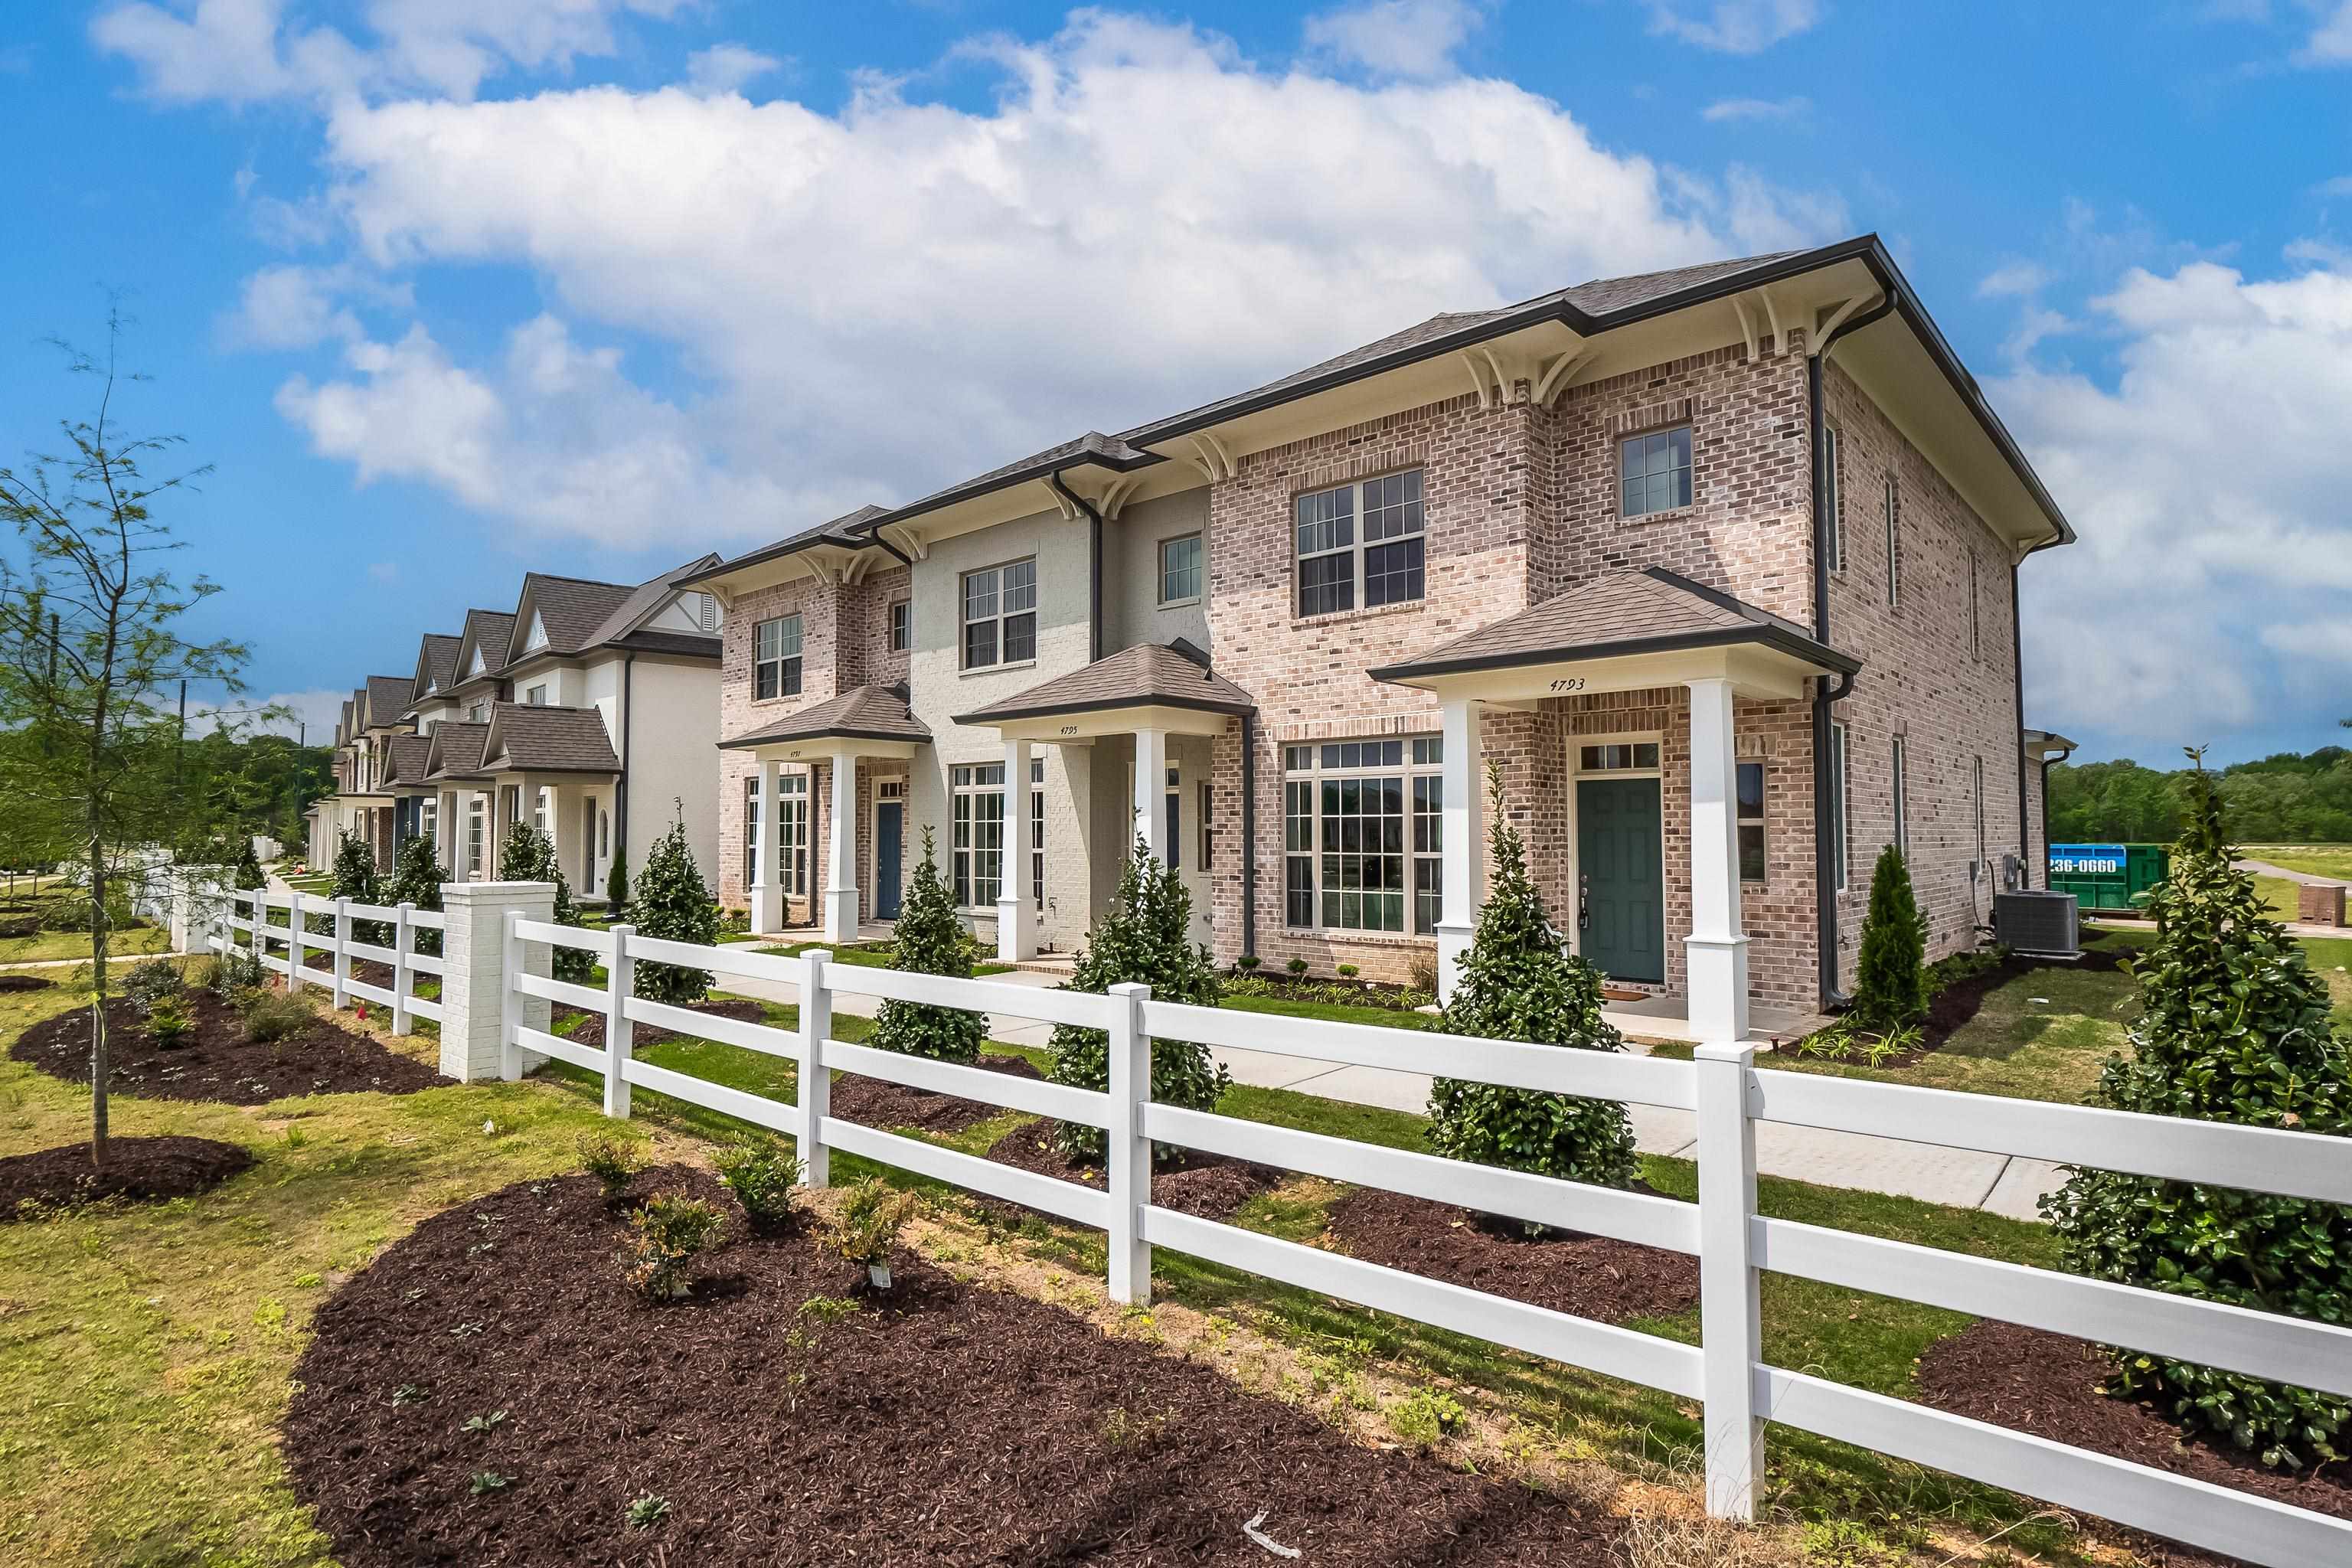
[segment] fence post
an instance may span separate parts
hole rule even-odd
[[[606,1116],[627,1120],[631,1114],[631,1089],[625,1074],[632,1057],[634,1023],[626,1015],[627,1003],[635,996],[634,962],[627,957],[627,944],[635,932],[634,925],[625,923],[609,928],[614,948],[608,964],[605,1035],[606,1053],[604,1089],[604,1110]]]
[[[1138,1307],[1149,1305],[1151,1281],[1151,1248],[1143,1235],[1143,1211],[1150,1200],[1152,1145],[1143,1128],[1143,1109],[1151,1093],[1152,1041],[1143,1021],[1143,1005],[1150,995],[1149,985],[1124,982],[1109,987],[1110,1012],[1108,1051],[1108,1121],[1107,1159],[1110,1219],[1108,1237],[1108,1294],[1113,1302]]]
[[[524,971],[525,945],[517,929],[523,917],[521,911],[510,909],[500,911],[499,928],[502,937],[499,992],[499,1075],[504,1081],[520,1081],[523,1072],[521,1047],[516,1034],[522,1022],[522,994],[514,987],[514,977]]]
[[[552,882],[458,882],[442,887],[443,915],[440,1068],[443,1076],[470,1082],[505,1076],[509,1062],[502,1037],[511,1034],[510,1021],[545,1028],[549,1003],[513,993],[509,975],[523,967],[545,975],[551,966],[544,945],[511,970],[506,916],[510,911],[530,921],[551,921],[555,888]],[[530,1064],[520,1055],[512,1063],[518,1072]]]
[[[409,1001],[412,984],[411,949],[415,930],[411,919],[415,908],[413,900],[404,900],[396,906],[393,934],[394,961],[392,1030],[398,1037],[411,1033]]]
[[[1762,1469],[1763,1422],[1756,1400],[1757,1368],[1761,1359],[1759,1279],[1751,1246],[1757,1181],[1755,1135],[1747,1096],[1755,1051],[1752,1045],[1713,1043],[1696,1047],[1697,1160],[1701,1237],[1702,1339],[1706,1500],[1710,1516],[1745,1521],[1753,1519],[1756,1482]]]
[[[289,894],[289,910],[287,989],[290,994],[299,991],[302,984],[304,920],[304,895],[298,889]]]
[[[349,910],[351,901],[348,897],[338,896],[335,900],[333,921],[332,970],[332,1006],[339,1012],[348,1005],[349,950],[352,924]]]
[[[830,1070],[824,1066],[822,1045],[832,1030],[832,995],[824,977],[824,965],[833,960],[830,950],[817,950],[802,954],[797,1070],[798,1152],[803,1165],[803,1184],[813,1190],[829,1185],[829,1161],[822,1132],[822,1123],[829,1112]]]
[[[268,894],[266,887],[252,890],[251,900],[252,927],[250,931],[251,952],[255,965],[255,984],[265,984],[268,973],[263,962],[267,952],[267,916],[268,906]]]

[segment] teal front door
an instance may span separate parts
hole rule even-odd
[[[1653,778],[1588,778],[1577,782],[1579,952],[1613,980],[1662,984],[1665,979],[1660,781]]]

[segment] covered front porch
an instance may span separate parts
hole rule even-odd
[[[527,824],[548,837],[561,871],[576,899],[600,899],[612,852],[612,816],[622,767],[599,710],[499,702],[487,723],[479,773],[490,784],[495,811],[487,873],[494,876],[508,837],[518,824]]]
[[[1520,787],[1511,803],[1528,831],[1531,868],[1575,948],[1611,975],[1612,1021],[1637,1037],[1730,1044],[1795,1030],[1808,1015],[1796,1005],[1760,1009],[1755,1001],[1743,884],[1794,902],[1811,892],[1808,849],[1811,837],[1810,734],[1796,733],[1780,755],[1742,756],[1741,730],[1797,731],[1817,679],[1851,676],[1859,662],[1812,639],[1800,626],[1661,568],[1610,574],[1373,676],[1436,697],[1441,717],[1439,996],[1453,995],[1486,891],[1490,715],[1529,715],[1507,731],[1527,742],[1504,761]],[[1780,831],[1768,838],[1766,796],[1776,775],[1783,784]],[[1767,884],[1768,842],[1784,856],[1784,874]]]

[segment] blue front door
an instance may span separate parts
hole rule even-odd
[[[896,801],[885,801],[877,803],[876,829],[876,874],[875,915],[879,920],[896,920],[901,910],[901,842],[903,805]]]
[[[1614,980],[1662,984],[1665,978],[1663,898],[1663,853],[1660,781],[1654,778],[1587,778],[1577,784],[1579,952]]]

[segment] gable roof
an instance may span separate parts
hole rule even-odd
[[[388,765],[382,783],[388,786],[405,786],[419,785],[425,782],[431,752],[431,739],[427,735],[402,734],[392,737],[388,743]]]
[[[528,653],[569,657],[613,645],[719,657],[721,643],[716,634],[643,626],[688,579],[719,563],[720,558],[713,552],[634,585],[533,573],[526,575],[517,614],[528,607],[547,636],[544,645],[527,648],[515,639],[508,663],[517,662]]]
[[[466,662],[458,668],[452,685],[464,685],[467,680],[495,677],[503,669],[515,616],[509,613],[479,608],[468,609],[460,642]],[[472,657],[478,656],[482,668],[478,675],[470,670]]]
[[[413,677],[371,675],[365,679],[365,715],[367,728],[388,726],[397,722],[409,706],[414,685]]]
[[[1181,640],[1175,644],[1139,643],[1083,668],[956,718],[958,724],[995,724],[1019,719],[1145,706],[1174,707],[1239,715],[1255,710],[1255,704],[1248,693],[1213,672],[1199,651]]]
[[[488,723],[474,721],[445,721],[436,726],[429,739],[430,746],[425,773],[427,781],[475,780],[484,777],[480,765]]]
[[[411,705],[421,700],[428,694],[445,690],[456,683],[458,653],[462,639],[460,636],[446,634],[425,634],[421,640],[416,672],[412,683]]]
[[[1851,673],[1861,668],[1861,661],[1817,641],[1802,627],[1750,604],[1658,566],[1597,576],[1558,596],[1433,647],[1415,658],[1369,671],[1374,679],[1398,681],[1488,669],[1739,644],[1766,646],[1818,667]]]
[[[600,711],[593,708],[565,708],[501,701],[493,708],[483,749],[482,766],[485,772],[569,772],[616,773],[622,770]]]
[[[794,741],[826,739],[860,739],[927,742],[932,738],[929,729],[910,713],[905,695],[898,689],[869,685],[854,688],[830,700],[800,710],[760,730],[719,742],[720,749],[735,749]]]

